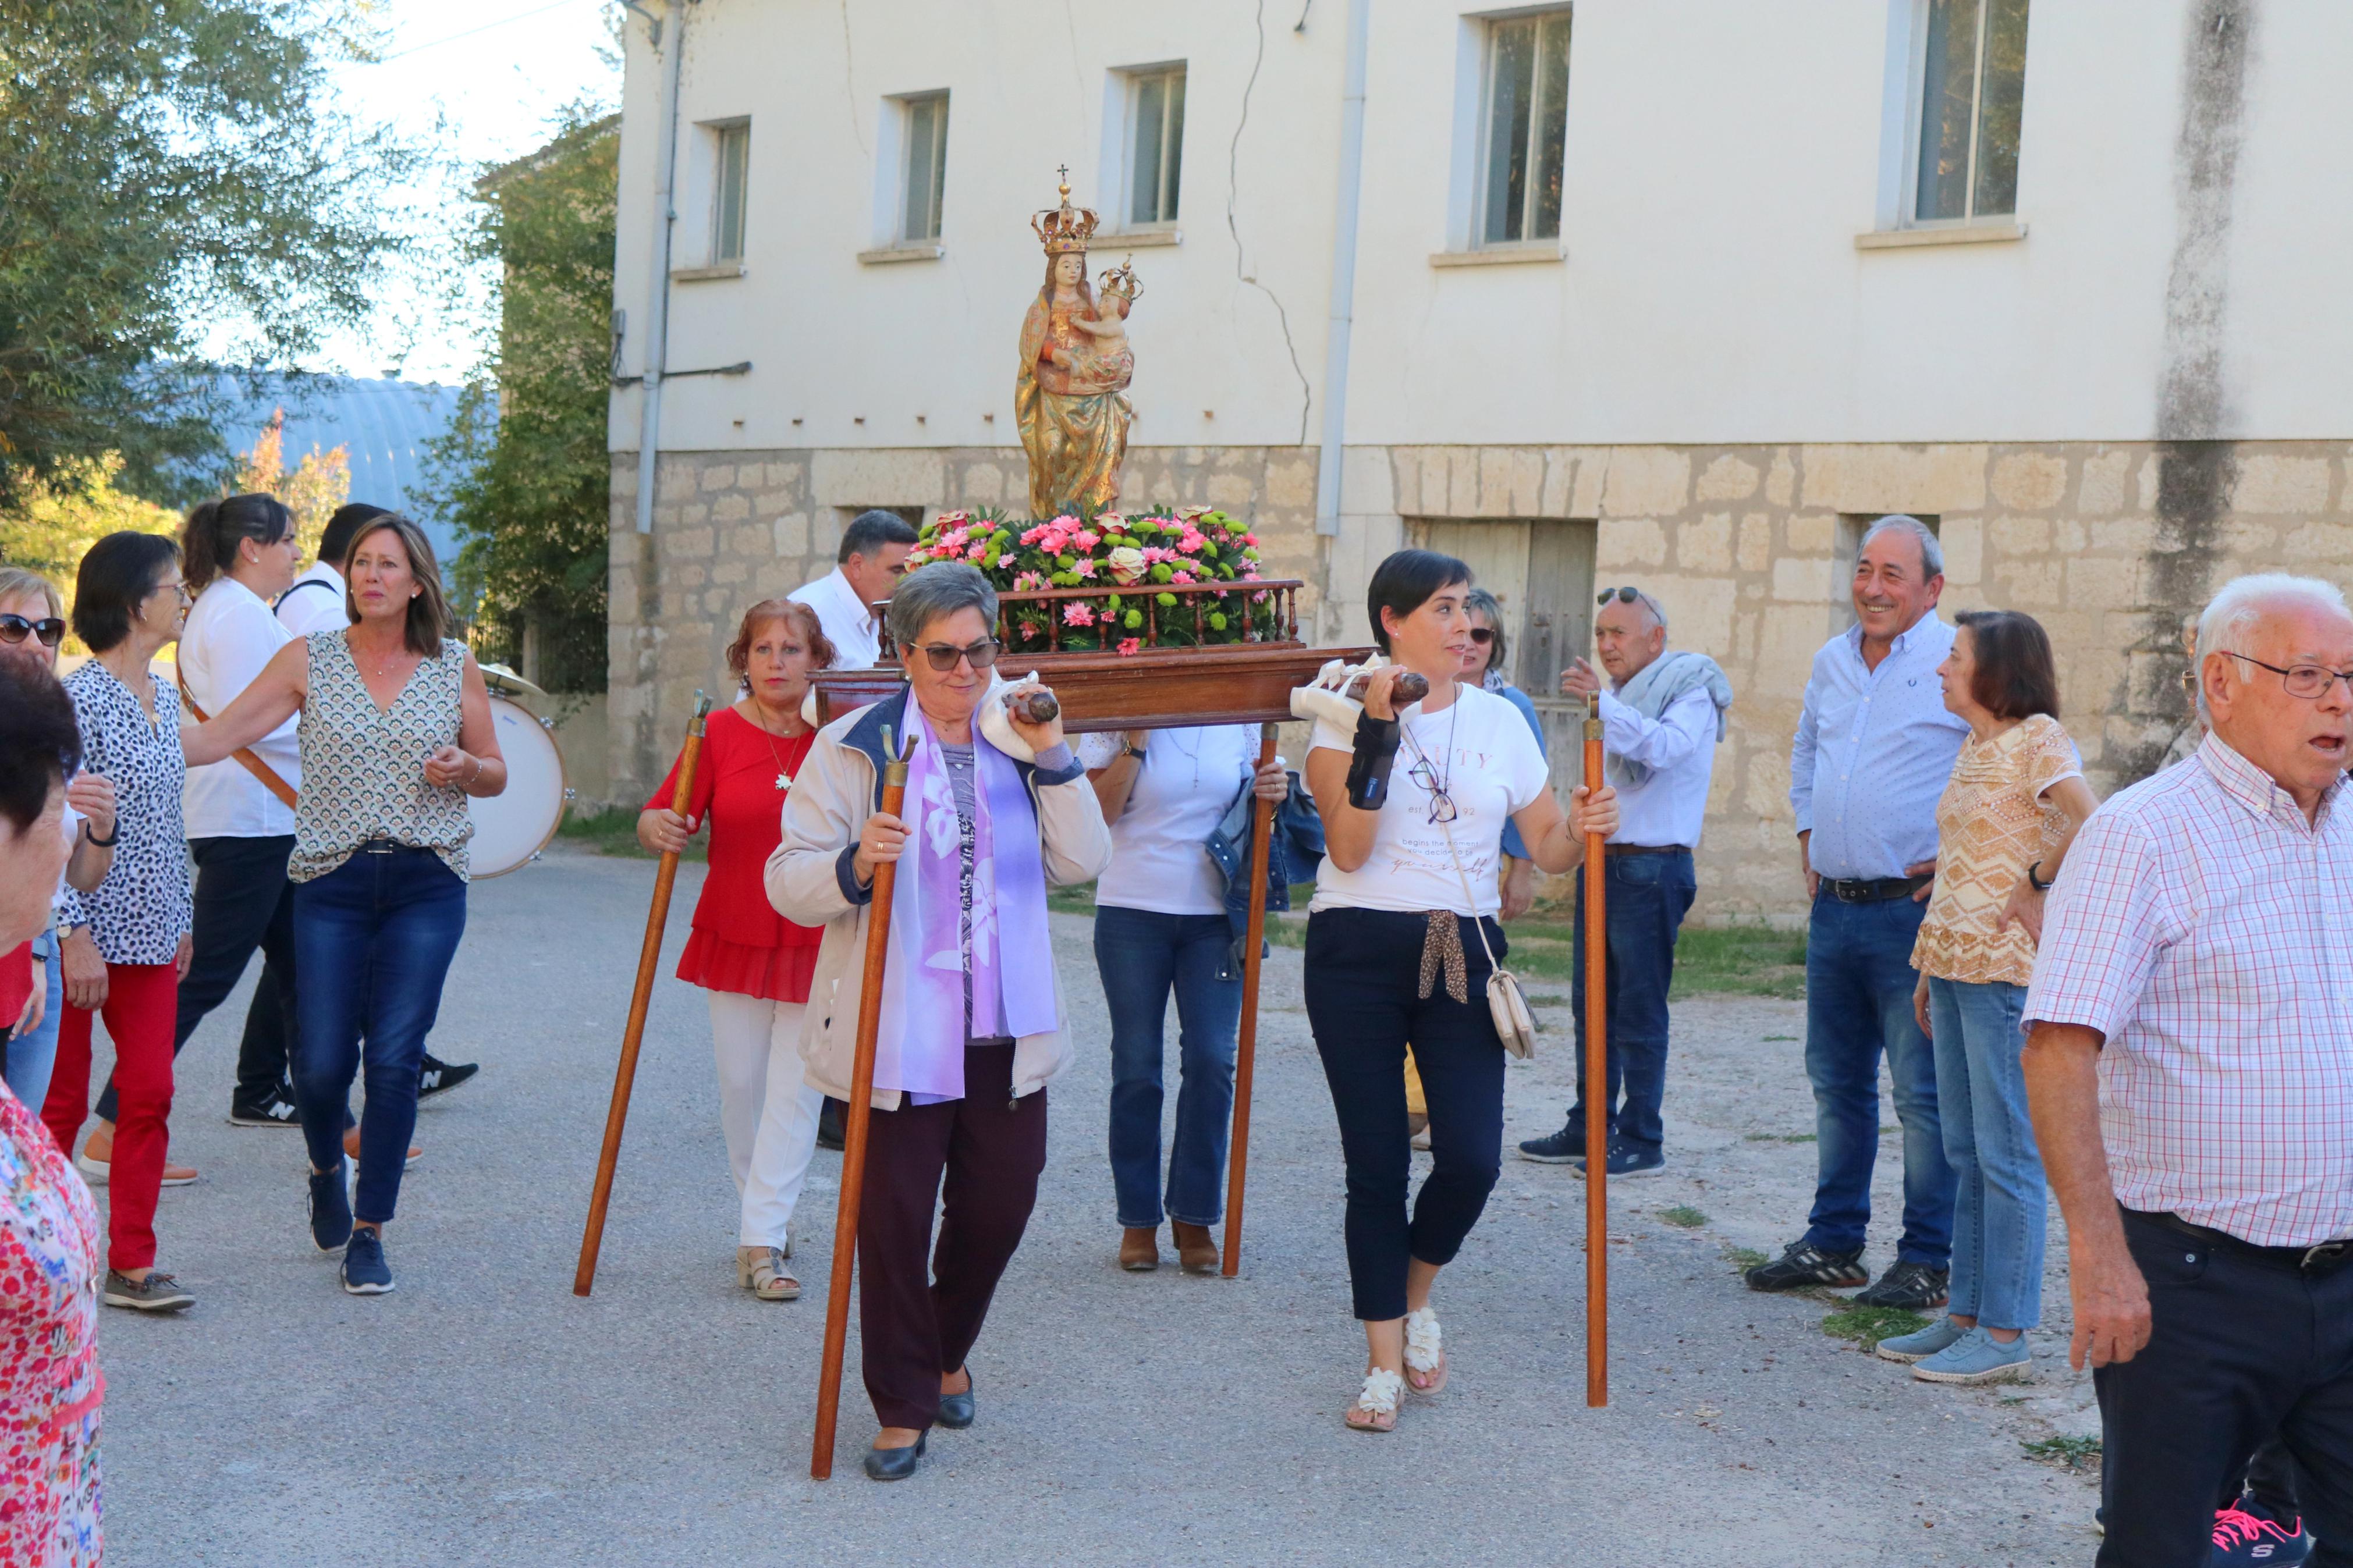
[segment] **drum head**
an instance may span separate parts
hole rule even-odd
[[[509,780],[503,793],[492,797],[469,797],[468,805],[473,829],[470,848],[472,878],[480,879],[503,875],[528,862],[554,836],[563,817],[565,785],[563,760],[553,733],[533,715],[508,699],[492,694],[490,699],[496,736],[507,767]]]

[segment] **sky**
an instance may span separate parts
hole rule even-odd
[[[382,0],[385,38],[378,63],[341,65],[332,73],[346,100],[422,134],[442,120],[442,146],[468,170],[518,156],[541,144],[557,110],[585,94],[617,102],[619,73],[609,58],[614,0]],[[332,337],[311,369],[373,377],[396,369],[405,380],[448,383],[462,381],[477,358],[488,277],[466,279],[465,302],[451,306],[417,279],[397,279],[385,289],[370,329]],[[444,189],[438,182],[418,195]]]

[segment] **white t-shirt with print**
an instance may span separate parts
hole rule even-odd
[[[1430,715],[1417,703],[1401,713],[1403,731],[1370,854],[1356,871],[1341,870],[1328,857],[1320,866],[1311,909],[1357,908],[1409,912],[1447,910],[1461,915],[1500,912],[1498,873],[1501,836],[1511,816],[1535,801],[1549,785],[1548,767],[1524,717],[1503,697],[1458,683],[1456,702]],[[1319,720],[1311,748],[1353,752],[1353,732]],[[1457,808],[1453,821],[1445,826],[1431,821],[1431,783],[1442,788]],[[1465,876],[1477,900],[1477,909],[1466,908]]]
[[[1113,860],[1097,883],[1096,903],[1179,915],[1217,915],[1225,912],[1225,880],[1204,845],[1241,788],[1253,774],[1260,741],[1257,725],[1166,728],[1147,732],[1144,763],[1122,816],[1109,825],[1113,847]],[[1107,731],[1079,736],[1076,753],[1090,771],[1108,766],[1120,753],[1122,732]]]

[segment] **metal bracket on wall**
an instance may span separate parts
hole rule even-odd
[[[663,381],[694,376],[715,375],[735,376],[748,374],[753,368],[753,362],[745,361],[724,366],[661,372]],[[641,375],[620,376],[612,376],[612,384],[617,387],[639,384],[645,378]]]

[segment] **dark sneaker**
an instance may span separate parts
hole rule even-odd
[[[290,1084],[282,1083],[261,1098],[234,1098],[228,1118],[232,1125],[243,1127],[268,1127],[300,1128],[299,1110]]]
[[[1606,1175],[1612,1178],[1656,1175],[1663,1171],[1665,1163],[1662,1152],[1620,1143],[1610,1147],[1606,1164]],[[1580,1159],[1577,1163],[1581,1173],[1585,1163]]]
[[[343,1288],[347,1293],[357,1295],[385,1294],[395,1289],[392,1273],[386,1261],[379,1231],[373,1228],[353,1228],[345,1249],[342,1270]]]
[[[340,1163],[335,1170],[325,1173],[312,1173],[309,1179],[309,1205],[311,1231],[315,1246],[323,1253],[331,1254],[343,1248],[353,1233],[353,1220],[346,1188],[346,1165]]]
[[[1913,1261],[1900,1260],[1888,1268],[1877,1281],[1855,1295],[1855,1304],[1919,1311],[1947,1305],[1949,1271]]]
[[[1746,1269],[1743,1278],[1750,1289],[1769,1293],[1811,1286],[1844,1288],[1865,1284],[1870,1276],[1860,1265],[1861,1251],[1826,1251],[1801,1238],[1788,1246],[1779,1258]]]
[[[142,1280],[134,1281],[121,1272],[109,1269],[103,1289],[103,1300],[107,1305],[150,1312],[171,1313],[182,1311],[194,1304],[194,1295],[178,1285],[174,1276],[152,1268]]]
[[[2242,1498],[2238,1506],[2219,1510],[2215,1516],[2209,1563],[2211,1568],[2244,1564],[2262,1564],[2265,1568],[2295,1568],[2307,1561],[2315,1544],[2300,1516],[2283,1519],[2272,1514],[2251,1498]]]
[[[1586,1135],[1583,1129],[1564,1126],[1561,1130],[1546,1136],[1520,1142],[1518,1148],[1521,1157],[1535,1163],[1562,1164],[1571,1163],[1582,1166],[1586,1152]]]
[[[418,1096],[420,1101],[449,1091],[465,1083],[480,1072],[479,1063],[458,1064],[443,1062],[427,1054],[422,1059]]]
[[[843,1102],[828,1097],[824,1101],[818,1122],[817,1144],[818,1148],[839,1151],[844,1149],[846,1137],[846,1107]]]

